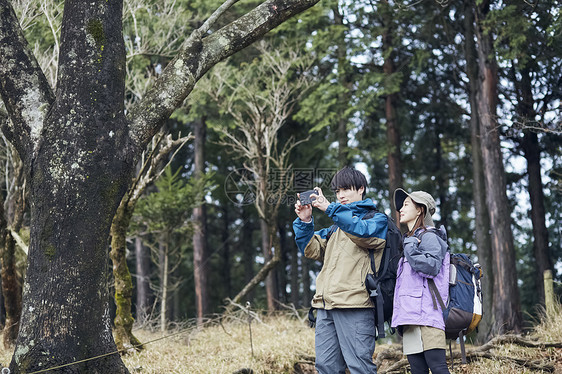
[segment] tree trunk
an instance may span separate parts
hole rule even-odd
[[[222,221],[223,229],[221,230],[222,254],[222,272],[221,270],[222,283],[226,297],[232,297],[232,289],[231,268],[232,266],[230,248],[230,229],[229,231],[230,223],[230,217],[228,209],[225,204],[222,207]],[[245,225],[242,229],[243,236],[245,232]]]
[[[254,230],[254,226],[249,218],[245,222],[245,224],[242,229],[242,234],[239,240],[241,247],[243,251],[244,267],[244,284],[247,284],[254,278],[255,274],[254,265],[256,261],[255,257],[256,253],[254,247],[252,238]],[[249,290],[247,294],[247,299],[253,299],[253,290]],[[249,217],[248,216],[251,213],[247,211],[243,212],[243,216]]]
[[[435,118],[434,139],[435,144],[433,148],[436,152],[434,161],[436,166],[435,175],[436,173],[437,194],[439,201],[439,205],[440,219],[439,224],[443,225],[447,228],[451,227],[449,223],[451,211],[448,197],[449,185],[448,173],[444,171],[449,169],[445,166],[445,161],[443,157],[443,148],[441,142],[441,137],[442,133],[440,124],[438,118]]]
[[[151,295],[150,288],[150,254],[140,238],[136,237],[135,242],[136,275],[136,318],[138,322],[143,323],[149,318],[151,306],[150,295]]]
[[[272,244],[270,240],[271,233],[270,232],[270,228],[268,224],[264,219],[260,219],[261,241],[262,251],[264,256],[265,264],[269,263],[273,259]],[[275,272],[268,272],[265,278],[268,311],[271,312],[275,311],[277,309],[276,300],[278,294],[277,291],[277,286],[275,276]],[[276,247],[276,252],[278,249]]]
[[[279,246],[274,249],[281,251],[280,262],[280,266],[278,266],[276,274],[277,274],[279,294],[278,295],[278,299],[284,303],[288,303],[289,298],[287,292],[287,286],[289,282],[288,274],[287,272],[289,259],[288,256],[286,235],[286,231],[284,225],[278,225],[278,242]]]
[[[385,98],[386,136],[387,134],[388,150],[387,154],[388,164],[389,186],[389,198],[391,206],[391,211],[394,216],[395,222],[399,222],[399,213],[396,211],[392,197],[395,190],[403,185],[402,174],[400,144],[400,135],[396,112],[396,103],[398,99],[397,95],[393,93],[388,93]],[[395,68],[394,63],[395,53],[389,51],[394,50],[392,28],[393,21],[388,10],[383,14],[385,27],[382,37],[383,43],[383,54],[386,56],[383,65],[383,73],[388,77],[395,73]]]
[[[534,240],[533,245],[534,254],[537,271],[536,276],[537,287],[540,303],[544,305],[545,297],[543,275],[545,270],[553,270],[552,258],[549,252],[549,237],[545,219],[544,193],[541,174],[540,157],[540,151],[537,134],[525,129],[522,145],[527,163],[527,168],[529,188],[529,193],[531,205],[531,219],[533,227],[533,236]]]
[[[15,232],[19,232],[22,226],[26,200],[24,195],[25,178],[22,163],[14,150],[12,151],[13,173],[13,181],[14,185],[10,186],[6,185],[7,195],[4,203],[0,208],[0,230],[1,240],[0,244],[2,263],[1,277],[2,279],[2,303],[5,307],[5,316],[3,336],[3,342],[5,347],[11,347],[16,344],[22,310],[22,280],[18,273],[16,257],[16,243],[10,231],[10,227]]]
[[[483,27],[489,8],[489,3],[486,1],[476,7],[476,34],[478,42],[477,47],[480,85],[477,96],[481,141],[481,149],[485,175],[486,199],[491,224],[494,282],[494,291],[493,308],[494,312],[493,333],[500,334],[508,331],[521,332],[521,317],[515,260],[515,255],[509,205],[506,192],[506,181],[501,149],[496,111],[497,101],[497,65],[494,57],[493,42],[490,34],[486,33]]]
[[[479,119],[477,102],[476,98],[479,84],[477,59],[474,38],[474,16],[472,6],[472,0],[464,0],[465,56],[467,63],[467,73],[469,80],[468,92],[471,111],[470,123],[471,135],[471,150],[473,166],[472,175],[473,196],[475,213],[475,240],[478,258],[484,273],[482,280],[483,304],[483,313],[482,320],[479,325],[477,339],[482,343],[490,339],[493,319],[492,311],[494,278],[490,232],[491,230],[489,216],[487,211],[483,164],[481,152]]]
[[[206,207],[204,203],[202,205],[193,209],[193,216],[194,232],[193,236],[194,276],[197,322],[198,326],[202,324],[204,315],[208,313],[208,279],[207,281],[208,267],[207,260],[208,260],[206,236],[207,236],[206,227]],[[194,122],[194,133],[195,137],[194,142],[194,178],[202,178],[205,172],[205,154],[204,150],[206,138],[206,127],[205,120],[203,119]]]
[[[345,41],[347,33],[342,31],[341,34],[337,33],[338,37],[336,41],[336,50],[338,65],[338,80],[343,91],[340,91],[337,98],[338,106],[336,134],[338,145],[338,160],[340,167],[349,166],[350,160],[348,142],[348,129],[347,131],[348,119],[343,108],[348,108],[351,99],[353,83],[351,73],[351,67],[347,57],[348,48]],[[334,24],[342,28],[346,27],[341,13],[337,3],[332,9],[334,16]]]
[[[22,288],[17,275],[16,260],[15,256],[16,244],[8,228],[5,212],[2,204],[0,204],[0,247],[2,250],[2,260],[1,279],[2,293],[4,297],[4,302],[6,317],[3,333],[3,342],[5,348],[10,348],[15,344],[19,330],[20,321],[22,310]]]
[[[133,335],[132,330],[134,320],[132,316],[132,299],[133,289],[132,278],[127,263],[126,254],[127,250],[126,235],[133,212],[132,206],[131,208],[127,202],[129,200],[125,197],[124,202],[121,203],[113,220],[110,233],[111,237],[111,250],[110,255],[113,265],[113,270],[115,289],[115,293],[116,315],[114,321],[114,332],[115,342],[119,350],[134,348],[139,351],[143,348],[140,341]]]
[[[521,144],[527,163],[527,170],[529,187],[528,190],[530,198],[531,208],[531,218],[533,230],[533,248],[536,266],[537,270],[536,275],[536,287],[539,298],[539,302],[544,305],[545,299],[545,295],[543,275],[546,270],[553,270],[552,258],[549,252],[549,237],[546,225],[545,218],[544,193],[541,173],[540,156],[540,151],[538,135],[530,130],[524,130],[524,135]],[[521,77],[520,85],[515,82],[519,92],[519,102],[517,107],[517,111],[522,121],[534,121],[535,114],[533,109],[534,99],[533,99],[531,78],[528,69],[523,69],[520,71]]]
[[[291,266],[290,278],[291,290],[291,302],[297,309],[301,304],[301,299],[299,296],[300,292],[299,281],[299,266],[298,249],[296,245],[294,240],[289,240],[288,243],[290,248]]]
[[[31,227],[26,287],[20,331],[10,369],[12,373],[30,372],[68,363],[116,351],[108,316],[108,234],[113,216],[130,180],[134,157],[138,152],[129,140],[123,111],[125,51],[121,31],[122,5],[120,1],[99,3],[94,7],[75,1],[66,1],[61,34],[61,48],[56,98],[50,107],[42,124],[31,133],[31,141],[40,136],[41,141],[32,143],[25,153],[21,138],[14,138],[30,177]],[[66,367],[60,372],[128,373],[118,353]]]
[[[160,312],[160,317],[161,331],[164,332],[167,330],[167,321],[168,299],[168,287],[169,265],[168,242],[166,237],[166,240],[161,242],[159,246],[160,254],[160,291],[161,295]]]

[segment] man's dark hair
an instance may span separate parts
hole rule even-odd
[[[360,187],[364,187],[362,198],[363,199],[365,198],[367,186],[367,182],[366,178],[363,173],[353,168],[349,167],[345,167],[336,173],[332,179],[331,184],[331,189],[335,191],[341,188],[344,189],[352,189],[359,190]]]

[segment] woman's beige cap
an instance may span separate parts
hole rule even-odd
[[[395,205],[397,211],[400,211],[406,198],[409,197],[416,203],[425,206],[428,213],[425,217],[424,222],[424,226],[435,226],[431,217],[436,211],[436,204],[432,196],[428,193],[424,191],[415,191],[408,194],[404,189],[399,188],[394,191],[394,196],[393,198]]]

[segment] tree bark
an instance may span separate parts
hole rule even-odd
[[[483,306],[482,320],[479,325],[477,337],[479,342],[486,342],[491,335],[493,316],[492,311],[494,288],[494,278],[491,242],[491,227],[486,205],[486,192],[484,178],[483,162],[481,152],[479,118],[478,112],[477,95],[479,82],[476,49],[474,38],[474,17],[472,5],[472,0],[464,0],[465,57],[467,64],[466,72],[469,79],[468,91],[471,114],[470,120],[471,138],[472,171],[473,179],[473,195],[475,214],[475,240],[478,258],[484,272],[482,280]]]
[[[31,372],[61,365],[68,365],[56,370],[62,373],[129,373],[116,350],[109,322],[107,265],[109,232],[112,219],[132,177],[135,164],[145,146],[176,107],[180,106],[202,75],[218,62],[247,46],[290,17],[314,5],[319,0],[268,0],[218,31],[208,34],[209,29],[197,30],[163,72],[151,90],[124,115],[125,50],[122,34],[122,1],[87,3],[75,0],[66,0],[62,24],[56,97],[28,46],[10,2],[0,0],[0,93],[11,120],[1,129],[18,151],[30,178],[31,228],[28,264],[20,330],[10,368],[11,373]],[[103,358],[72,363],[105,354]]]
[[[498,335],[508,331],[520,332],[522,322],[517,284],[517,275],[515,263],[515,255],[509,205],[506,192],[506,183],[497,121],[496,108],[498,99],[497,92],[497,65],[494,56],[493,41],[491,35],[485,32],[483,24],[489,11],[489,2],[485,1],[476,6],[476,24],[475,31],[478,42],[477,46],[479,73],[479,89],[477,95],[481,142],[481,149],[485,175],[486,199],[491,224],[494,282],[494,288],[493,309],[494,319],[492,331]]]

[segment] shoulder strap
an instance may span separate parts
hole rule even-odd
[[[438,309],[437,304],[438,302],[441,307],[443,312],[447,309],[443,301],[433,278],[428,278],[428,284],[433,303],[433,306],[436,311]]]
[[[335,224],[333,224],[330,228],[328,232],[326,237],[326,241],[328,241],[334,232],[337,230],[338,226]]]
[[[371,264],[371,268],[377,279],[381,278],[386,274],[390,261],[390,254],[388,250],[386,244],[384,250],[383,248],[383,253],[381,261],[381,265],[377,274],[376,267],[374,257],[374,250],[369,248],[369,253]],[[373,212],[372,217],[376,213],[380,212],[376,209],[371,212]],[[385,214],[387,222],[391,219]]]

